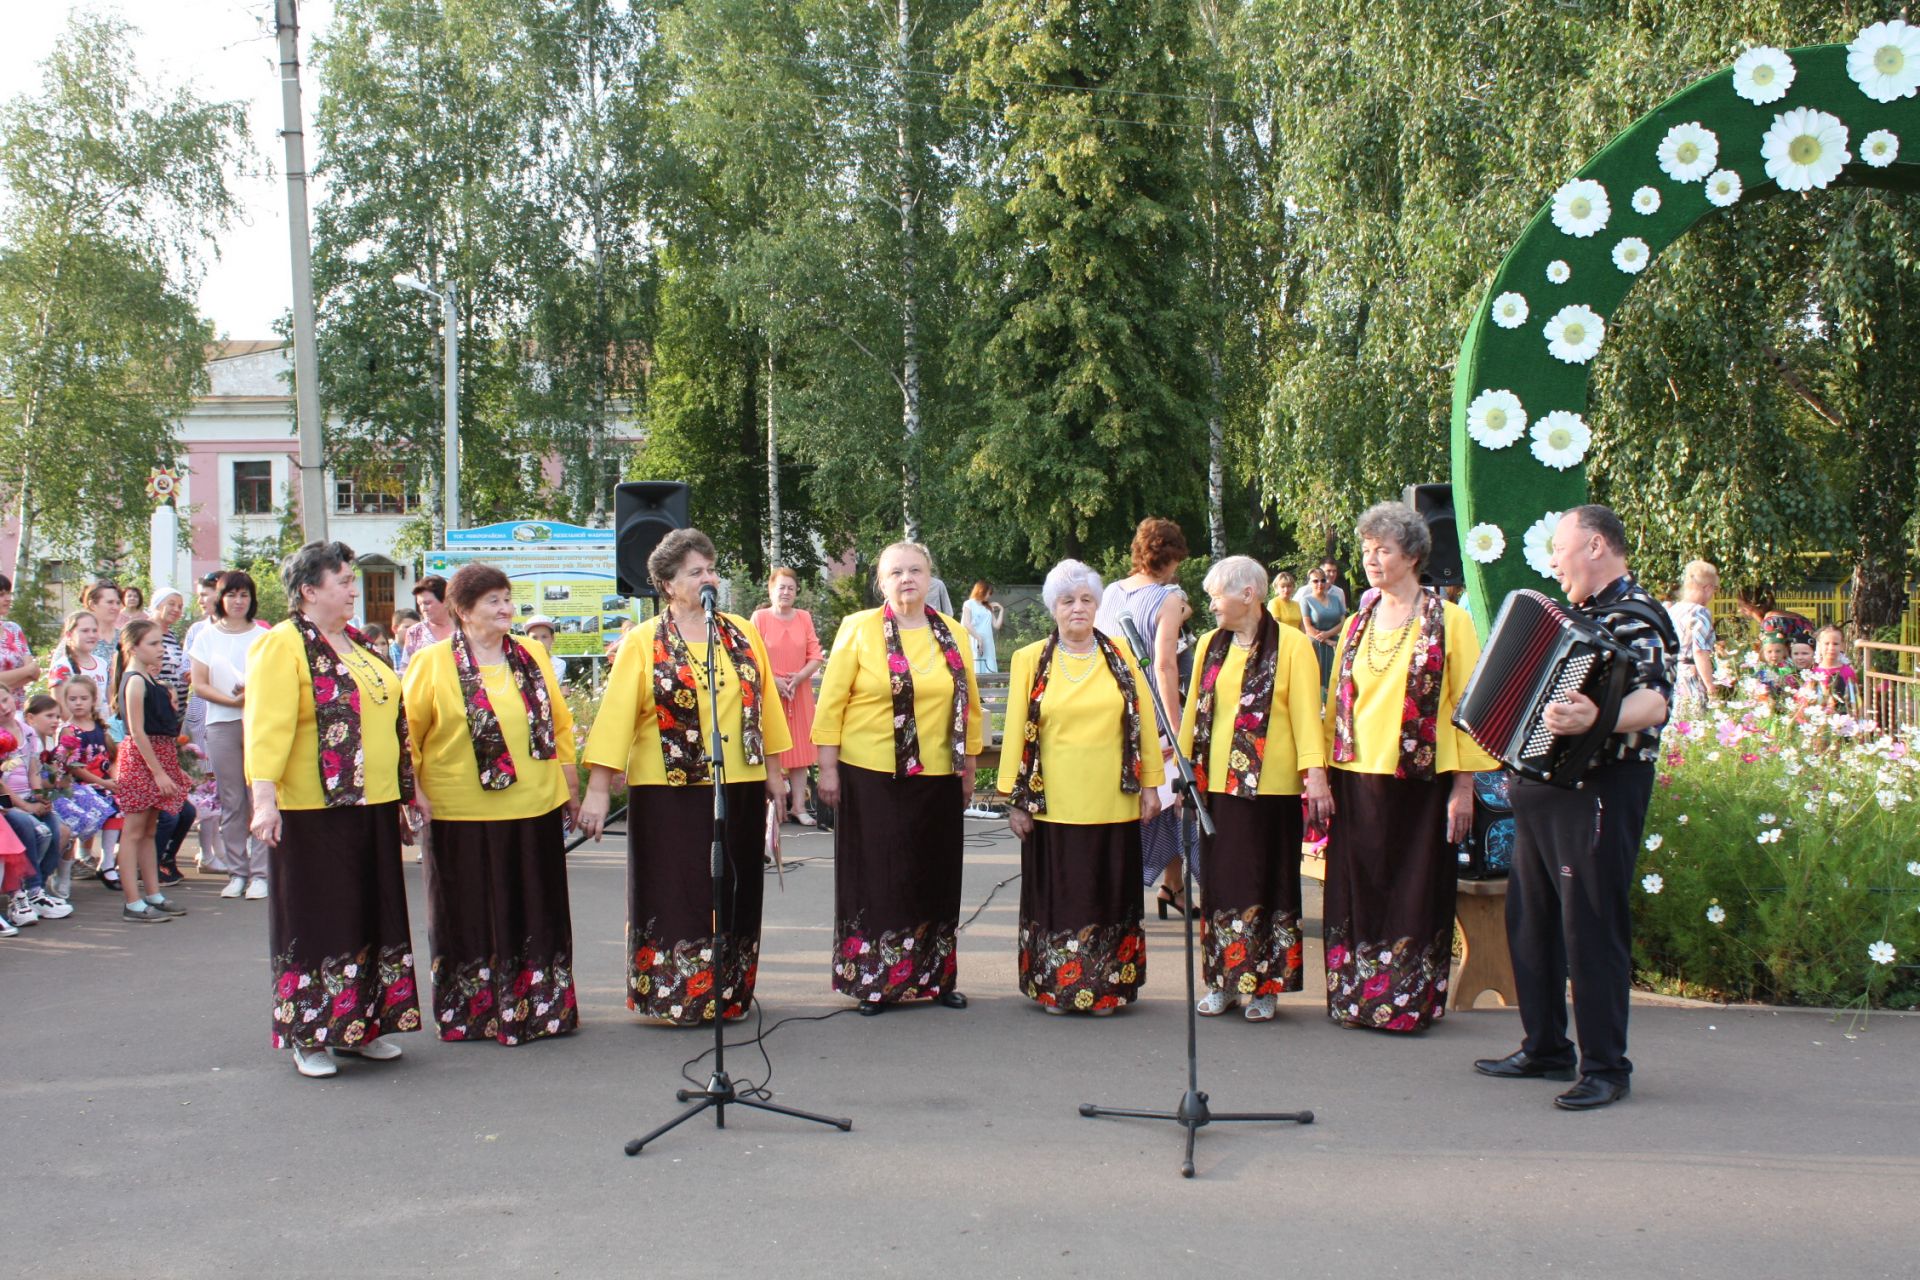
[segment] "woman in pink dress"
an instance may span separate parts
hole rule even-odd
[[[775,676],[774,682],[795,744],[791,750],[775,753],[774,760],[787,777],[789,789],[787,811],[803,826],[817,825],[806,806],[806,774],[817,758],[810,734],[816,708],[811,677],[824,665],[824,657],[810,613],[795,607],[799,584],[796,572],[784,566],[773,569],[768,584],[772,606],[758,609],[750,619],[766,643]]]

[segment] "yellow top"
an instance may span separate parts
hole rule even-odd
[[[1326,764],[1320,719],[1319,669],[1312,645],[1302,632],[1282,625],[1278,630],[1278,653],[1268,717],[1265,756],[1261,767],[1257,795],[1302,795],[1303,772]],[[1216,682],[1212,736],[1206,768],[1208,793],[1225,793],[1232,745],[1232,723],[1240,702],[1249,657],[1253,651],[1230,643]],[[1198,718],[1199,676],[1216,629],[1201,636],[1195,649],[1195,671],[1183,712],[1180,733],[1181,751],[1191,756]]]
[[[629,785],[668,786],[653,693],[654,638],[664,619],[657,617],[637,625],[619,646],[597,717],[589,735],[583,758],[587,764],[625,772]],[[748,638],[761,679],[762,762],[748,764],[741,741],[742,707],[739,678],[724,646],[715,655],[719,685],[719,712],[726,729],[723,750],[728,783],[765,780],[766,758],[792,747],[789,728],[777,696],[770,693],[773,669],[762,638],[749,621],[736,615],[723,615]],[[689,644],[703,751],[714,733],[705,669],[709,644]]]
[[[1081,658],[1062,649],[1057,651],[1041,702],[1038,761],[1047,807],[1037,820],[1084,826],[1139,820],[1140,797],[1121,790],[1122,742],[1119,730],[1124,708],[1122,692],[1098,651]],[[1001,794],[1011,794],[1024,744],[1032,684],[1045,640],[1018,649],[1011,657],[1008,707],[998,785]],[[1143,787],[1156,787],[1165,781],[1150,697],[1138,665],[1123,642],[1119,648],[1135,690],[1141,715],[1139,748]]]
[[[1398,766],[1409,666],[1419,625],[1417,613],[1401,637],[1400,648],[1384,673],[1376,674],[1369,666],[1364,634],[1353,668],[1355,686],[1354,733],[1358,760],[1332,764],[1337,684],[1347,642],[1345,627],[1335,655],[1324,717],[1326,753],[1332,767],[1362,773],[1393,775]],[[1468,612],[1449,602],[1443,602],[1445,660],[1438,711],[1435,762],[1435,773],[1494,770],[1500,766],[1476,742],[1452,725],[1451,718],[1480,653],[1480,642]]]
[[[477,760],[450,640],[437,641],[413,655],[404,674],[404,697],[417,783],[430,801],[434,818],[459,821],[510,820],[541,816],[564,804],[569,796],[561,766],[574,762],[574,721],[543,645],[527,642],[523,646],[537,664],[551,701],[558,758],[539,761],[532,756],[529,719],[518,686],[505,662],[480,667],[481,680],[497,715],[516,774],[513,784],[496,792],[481,788]]]
[[[1283,625],[1304,632],[1304,621],[1302,607],[1289,596],[1276,595],[1269,601],[1268,611],[1275,620]]]
[[[880,608],[847,615],[836,634],[823,678],[812,731],[814,744],[839,748],[841,759],[852,766],[891,774],[895,768],[892,694]],[[900,631],[902,651],[911,666],[922,765],[927,775],[938,776],[954,773],[950,750],[953,680],[929,626]],[[955,620],[941,614],[958,647],[967,683],[968,708],[965,730],[965,755],[978,755],[983,743],[983,714],[975,678],[973,650],[967,631]]]
[[[311,677],[304,641],[291,621],[283,621],[261,635],[249,651],[243,715],[245,768],[248,782],[273,781],[281,810],[315,810],[327,807],[320,776],[318,732]],[[371,805],[400,800],[398,719],[402,704],[401,678],[371,652],[357,647],[342,663],[360,692],[360,724],[364,763],[364,803]]]

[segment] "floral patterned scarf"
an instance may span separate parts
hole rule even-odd
[[[668,611],[663,613],[653,639],[653,691],[664,766],[669,786],[698,785],[710,782],[710,764],[701,746],[698,691],[692,654]],[[765,757],[762,726],[763,679],[749,639],[724,613],[713,614],[715,636],[731,660],[739,681],[742,710],[741,745],[748,764],[761,764]]]
[[[1254,798],[1258,793],[1277,670],[1279,643],[1278,623],[1262,608],[1253,649],[1245,668],[1240,696],[1233,713],[1228,775],[1224,784],[1224,794]],[[1192,764],[1199,789],[1205,792],[1215,717],[1215,698],[1219,675],[1233,641],[1233,633],[1223,627],[1214,634],[1201,661]]]
[[[1048,638],[1038,660],[1029,695],[1019,764],[1011,794],[1011,803],[1034,814],[1046,813],[1045,782],[1039,759],[1039,730],[1042,698],[1047,687],[1053,658],[1060,639],[1057,628]],[[1139,747],[1141,732],[1139,691],[1123,657],[1110,639],[1096,629],[1093,634],[1096,644],[1120,690],[1123,702],[1121,721],[1122,753],[1120,787],[1123,794],[1138,794],[1141,789],[1142,766]]]
[[[1437,591],[1423,588],[1417,613],[1418,623],[1409,667],[1395,778],[1431,781],[1435,774],[1439,703],[1444,667],[1444,601]],[[1354,667],[1365,633],[1383,593],[1371,588],[1361,599],[1360,608],[1348,624],[1336,685],[1334,756],[1336,764],[1358,760],[1354,731],[1355,681]]]
[[[456,626],[450,641],[469,731],[473,740],[481,786],[487,790],[505,790],[517,780],[517,771],[507,746],[501,724],[472,653],[471,644],[463,628]],[[554,720],[549,689],[535,659],[509,634],[502,640],[505,662],[516,683],[528,718],[531,756],[538,761],[557,758]]]
[[[886,646],[895,728],[895,778],[905,778],[924,772],[918,734],[911,664],[904,655],[898,620],[890,605],[882,606],[882,627]],[[967,684],[963,659],[953,634],[937,611],[928,606],[925,611],[932,634],[947,663],[953,684],[951,728],[952,768],[957,773],[964,767]]]
[[[326,807],[348,807],[364,803],[366,782],[361,719],[361,693],[347,666],[312,623],[297,611],[289,616],[305,645],[314,699],[319,742],[319,766]],[[401,799],[408,804],[414,800],[415,786],[404,705],[396,708]],[[391,669],[386,656],[350,624],[344,628],[350,643],[363,649]],[[391,696],[400,698],[397,678]]]

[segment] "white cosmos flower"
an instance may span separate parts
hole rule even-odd
[[[1678,182],[1694,182],[1704,178],[1716,168],[1719,155],[1719,143],[1716,135],[1697,121],[1672,126],[1658,146],[1657,157],[1660,168],[1668,177]]]
[[[1920,878],[1920,861],[1911,861],[1907,863],[1906,869],[1909,874]]]
[[[1627,274],[1637,274],[1644,270],[1650,259],[1649,247],[1644,240],[1638,237],[1626,237],[1617,243],[1612,252],[1612,259],[1617,268]]]
[[[1482,564],[1494,563],[1503,555],[1505,548],[1505,537],[1503,531],[1493,524],[1482,522],[1470,528],[1466,535],[1465,550],[1470,559]]]
[[[1492,306],[1492,318],[1497,325],[1505,329],[1517,328],[1527,320],[1529,309],[1526,300],[1520,293],[1508,291],[1501,294],[1494,299]]]
[[[1527,427],[1528,417],[1521,402],[1512,391],[1501,389],[1489,389],[1481,392],[1471,403],[1468,410],[1468,430],[1471,438],[1487,449],[1504,449],[1520,439]]]
[[[1880,129],[1867,134],[1861,141],[1860,159],[1871,167],[1880,168],[1888,167],[1898,158],[1899,138],[1891,130]]]
[[[1647,837],[1645,843],[1645,847],[1648,852],[1654,852],[1659,850],[1664,844],[1664,837],[1658,832]]]
[[[1547,265],[1546,276],[1549,282],[1557,285],[1566,283],[1570,279],[1571,270],[1568,264],[1563,260],[1554,260]]]
[[[1797,108],[1777,116],[1761,142],[1766,174],[1783,190],[1801,191],[1826,188],[1852,158],[1848,148],[1848,129],[1838,118],[1828,113],[1807,108]]]
[[[1565,470],[1581,462],[1591,442],[1591,430],[1580,415],[1567,411],[1552,411],[1535,420],[1531,430],[1533,455],[1543,464],[1556,470]]]
[[[1635,211],[1643,215],[1650,215],[1658,211],[1661,205],[1661,197],[1658,189],[1652,186],[1642,186],[1635,191],[1632,198],[1632,206]]]
[[[1709,202],[1717,207],[1725,208],[1731,206],[1740,199],[1743,189],[1738,173],[1730,169],[1720,169],[1715,171],[1708,177],[1706,185],[1706,195]]]
[[[1605,227],[1612,212],[1606,189],[1599,183],[1590,179],[1575,179],[1561,186],[1552,196],[1551,217],[1555,225],[1565,234],[1578,238],[1590,237]]]
[[[1723,907],[1716,903],[1707,908],[1705,915],[1708,922],[1717,925],[1723,923],[1726,918],[1726,913]]]
[[[1733,70],[1733,88],[1740,97],[1755,104],[1764,105],[1777,101],[1785,95],[1796,77],[1797,71],[1789,56],[1778,48],[1762,46],[1749,49],[1736,60]]]
[[[1683,814],[1678,816],[1676,820],[1679,825],[1684,826],[1688,824],[1690,819],[1688,815]]]
[[[1552,539],[1563,512],[1549,512],[1529,526],[1523,537],[1523,554],[1527,563],[1543,577],[1551,579],[1555,576],[1551,567]]]
[[[1772,826],[1776,821],[1776,815],[1769,813],[1763,813],[1757,816],[1757,823],[1762,826]]]
[[[1899,19],[1867,26],[1847,48],[1847,72],[1866,96],[1882,104],[1913,96],[1920,90],[1920,30]]]
[[[1896,957],[1896,950],[1888,941],[1880,940],[1870,944],[1868,951],[1869,959],[1881,965],[1890,965]]]
[[[1549,353],[1565,363],[1586,364],[1597,354],[1604,338],[1604,322],[1598,314],[1582,303],[1560,308],[1549,321],[1543,331],[1549,345]]]
[[[1664,888],[1664,878],[1657,873],[1650,873],[1642,878],[1641,884],[1646,893],[1656,895],[1662,892]]]

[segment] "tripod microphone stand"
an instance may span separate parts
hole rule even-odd
[[[1211,1113],[1208,1094],[1199,1089],[1197,1066],[1197,1017],[1193,907],[1196,889],[1191,858],[1185,858],[1183,849],[1183,885],[1187,1003],[1187,1086],[1176,1111],[1162,1111],[1080,1104],[1079,1113],[1087,1118],[1106,1116],[1172,1121],[1182,1126],[1186,1134],[1181,1176],[1191,1179],[1195,1174],[1194,1151],[1198,1130],[1212,1122],[1243,1122],[1260,1121],[1311,1124],[1314,1118],[1312,1110],[1270,1113]],[[1202,833],[1211,837],[1215,828],[1202,800],[1189,762],[1179,750],[1178,737],[1157,687],[1148,683],[1160,733],[1171,744],[1178,777],[1173,785],[1191,808]],[[1151,652],[1130,614],[1121,614],[1121,626],[1143,669],[1150,665]]]
[[[732,915],[725,892],[727,812],[724,749],[716,667],[719,633],[715,621],[716,594],[712,586],[702,587],[701,598],[707,621],[708,645],[705,666],[713,727],[707,751],[714,808],[710,869],[711,874],[714,971],[717,976],[726,973]],[[781,1114],[848,1131],[853,1127],[851,1118],[835,1118],[791,1108],[743,1094],[726,1071],[724,1005],[716,984],[712,997],[714,1004],[714,1066],[705,1089],[677,1089],[675,1100],[696,1105],[644,1135],[625,1143],[625,1155],[634,1156],[653,1140],[711,1108],[717,1129],[725,1129],[725,1109],[731,1105]]]

